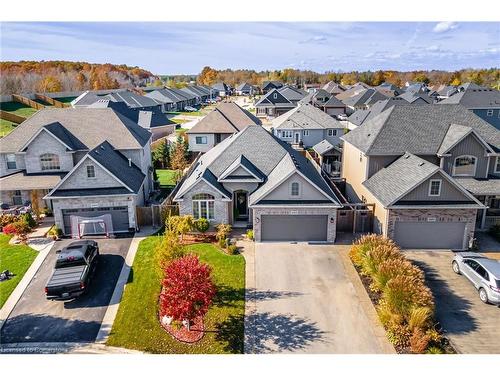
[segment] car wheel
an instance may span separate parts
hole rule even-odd
[[[460,269],[458,263],[459,262],[453,261],[452,263],[452,267],[453,271],[457,274],[461,274]]]
[[[479,291],[479,296],[482,302],[484,303],[488,303],[488,296],[486,290],[484,288],[480,288]]]

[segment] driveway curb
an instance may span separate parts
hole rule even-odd
[[[252,317],[256,311],[256,299],[248,296],[256,291],[255,268],[255,243],[252,241],[238,241],[236,246],[240,246],[244,249],[242,254],[245,260],[245,307],[244,330],[244,345],[243,354],[253,354],[253,344],[251,340],[251,336],[246,333],[250,332],[253,325],[250,317]]]
[[[123,265],[107,308],[99,330],[95,340],[95,344],[105,344],[109,336],[110,332],[118,311],[120,302],[126,286],[139,244],[142,240],[156,232],[158,228],[146,227],[140,232],[136,232],[131,242]]]
[[[348,255],[349,246],[339,245],[339,251],[346,274],[351,282],[359,298],[361,306],[368,318],[372,323],[373,332],[385,354],[397,354],[397,353],[392,344],[388,341],[385,330],[381,324],[374,306],[361,280]]]
[[[2,329],[4,324],[12,312],[25,291],[43,263],[50,251],[56,242],[52,241],[45,246],[38,250],[39,253],[24,275],[22,279],[11,294],[3,306],[0,310],[0,330]]]

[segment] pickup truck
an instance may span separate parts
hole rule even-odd
[[[73,242],[61,250],[57,251],[57,257],[53,272],[45,288],[46,298],[50,300],[67,300],[76,298],[86,292],[93,276],[96,268],[99,252],[99,248],[97,242],[90,240],[79,241]]]

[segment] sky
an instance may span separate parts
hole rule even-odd
[[[140,67],[149,70],[155,74],[197,74],[207,65],[217,69],[238,69],[271,70],[288,68],[307,69],[319,72],[386,69],[406,71],[411,70],[456,70],[464,68],[483,68],[500,67],[500,23],[472,22],[379,22],[322,23],[286,22],[215,22],[211,23],[193,22],[174,23],[170,22],[148,23],[144,22],[34,23],[1,22],[1,44],[0,57],[2,61],[37,60],[63,60],[121,64]]]

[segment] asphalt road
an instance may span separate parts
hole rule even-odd
[[[97,239],[101,253],[95,276],[88,293],[73,301],[48,301],[45,297],[44,288],[52,272],[57,250],[69,244],[72,240],[64,240],[56,243],[22,296],[4,325],[0,334],[0,343],[45,342],[91,342],[95,340],[126,256],[132,238],[105,239]]]

